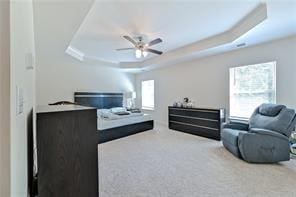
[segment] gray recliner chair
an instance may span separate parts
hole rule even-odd
[[[289,137],[296,123],[296,117],[294,109],[288,109],[285,105],[267,104],[263,104],[256,108],[249,120],[249,123],[239,122],[231,122],[224,124],[221,134],[221,137],[224,147],[236,156],[243,159],[248,162],[255,163],[271,163],[290,160],[290,154]]]

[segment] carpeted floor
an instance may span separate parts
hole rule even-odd
[[[273,197],[296,196],[296,160],[292,160],[278,164],[266,165],[250,164],[236,158],[232,154],[225,150],[220,142],[179,132],[160,127],[154,130],[131,136],[103,144],[99,145],[99,197],[106,197],[206,197],[210,196],[221,197],[229,197],[233,196],[238,197],[244,196],[253,197]]]

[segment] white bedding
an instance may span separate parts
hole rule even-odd
[[[147,121],[152,120],[152,116],[148,114],[138,113],[132,113],[129,115],[125,115],[117,117],[117,119],[110,119],[102,118],[102,117],[98,115],[97,122],[97,129],[100,130],[104,130],[117,127],[143,122]]]
[[[145,115],[142,113],[133,113],[127,112],[130,114],[128,115],[117,115],[113,112],[112,111],[111,109],[98,109],[97,112],[97,117],[102,119],[109,120],[115,120],[128,118],[132,117],[141,116]]]

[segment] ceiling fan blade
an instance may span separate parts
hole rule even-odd
[[[117,51],[130,50],[134,50],[136,48],[120,48],[115,50],[117,50]]]
[[[133,45],[137,46],[137,42],[135,40],[128,36],[123,36],[126,40],[130,41]]]
[[[148,48],[149,49],[145,49],[145,51],[153,53],[160,55],[163,53],[163,52],[156,50]]]
[[[153,40],[147,44],[149,45],[147,46],[152,46],[162,42],[162,39],[158,38],[154,40]]]

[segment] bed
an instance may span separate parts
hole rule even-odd
[[[154,123],[152,118],[150,114],[136,113],[132,113],[125,115],[117,115],[111,114],[112,118],[108,117],[102,116],[102,112],[110,110],[111,108],[115,109],[119,109],[123,107],[123,93],[110,93],[88,92],[75,92],[74,97],[75,103],[84,106],[93,107],[97,108],[97,129],[99,133],[99,143],[102,143],[117,139],[138,133],[153,129]]]

